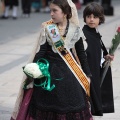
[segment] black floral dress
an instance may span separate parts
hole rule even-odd
[[[33,94],[31,100],[29,110],[29,114],[33,119],[38,120],[92,120],[92,117],[90,112],[87,98],[85,93],[81,86],[78,82],[73,74],[61,57],[60,57],[58,53],[54,53],[51,46],[50,46],[47,41],[45,44],[41,45],[40,50],[36,55],[34,59],[34,63],[35,62],[41,58],[44,58],[48,60],[50,65],[49,70],[51,76],[52,82],[55,86],[55,88],[51,91],[47,91],[40,87],[36,87],[34,86]],[[87,76],[91,76],[91,74],[88,65],[86,55],[84,49],[83,43],[81,39],[75,44],[76,51],[79,59],[80,59],[82,67]],[[39,82],[39,80],[34,80],[34,81],[37,85]]]

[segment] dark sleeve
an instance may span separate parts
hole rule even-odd
[[[33,62],[37,62],[40,58],[43,58],[47,50],[47,41],[46,43],[40,46],[40,49],[36,54],[34,58]]]
[[[103,37],[99,34],[101,33],[98,33],[100,37],[100,42],[103,53],[103,57],[107,55],[108,53],[108,52],[101,38]]]
[[[82,38],[80,38],[80,40],[76,42],[75,46],[76,52],[81,64],[82,68],[86,75],[90,77],[91,75],[92,77],[90,70],[87,59],[86,52],[85,52]]]
[[[106,48],[103,42],[101,41],[103,40],[100,40],[102,51],[103,49],[103,56],[106,56],[108,53]]]

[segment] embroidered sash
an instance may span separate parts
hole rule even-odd
[[[89,80],[83,71],[74,58],[69,49],[68,49],[64,47],[64,42],[62,37],[59,33],[59,31],[56,25],[50,22],[51,23],[47,23],[46,28],[46,29],[51,40],[55,49],[56,49],[58,53],[65,62],[76,78],[82,87],[85,91],[88,96],[90,96],[90,82]]]

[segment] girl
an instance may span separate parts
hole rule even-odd
[[[92,75],[91,80],[91,100],[92,114],[102,116],[104,111],[104,113],[114,112],[113,94],[112,85],[112,79],[110,66],[104,81],[102,85],[102,87],[100,87],[101,82],[100,79],[100,70],[101,58],[103,52],[103,57],[107,60],[113,60],[113,58],[114,56],[109,55],[101,39],[101,36],[99,32],[98,31],[98,26],[103,23],[105,21],[103,8],[99,4],[95,2],[91,2],[91,3],[87,5],[83,12],[83,15],[84,21],[86,24],[83,28],[83,32],[86,38],[87,44],[88,42],[88,47],[86,50],[88,61]]]
[[[84,38],[82,32],[79,27],[79,22],[76,7],[74,3],[70,0],[63,0],[65,1],[57,0],[52,0],[50,4],[50,8],[51,12],[50,13],[52,20],[43,23],[43,27],[41,33],[40,38],[36,45],[31,61],[36,62],[42,58],[46,59],[49,63],[50,67],[49,68],[49,72],[51,77],[52,83],[49,88],[45,86],[39,85],[39,81],[42,81],[42,79],[34,79],[34,86],[32,89],[24,90],[22,89],[24,85],[22,83],[21,91],[17,101],[15,107],[11,120],[74,120],[93,120],[90,111],[88,102],[89,94],[89,88],[90,80],[88,79],[91,75],[88,65],[86,55],[84,49],[82,38]],[[75,56],[72,51],[73,47],[75,51],[76,49],[76,53],[81,62],[82,69],[79,65],[76,61],[74,57]],[[40,43],[40,50],[36,53],[37,47]],[[86,73],[81,72],[82,70]],[[30,78],[28,76],[27,80]],[[27,87],[28,88],[29,84]]]

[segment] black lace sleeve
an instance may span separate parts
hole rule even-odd
[[[40,58],[43,58],[47,50],[47,41],[46,43],[40,46],[40,50],[37,52],[33,61],[33,62],[37,62]]]
[[[82,68],[86,75],[90,77],[91,76],[92,76],[90,71],[87,59],[86,52],[85,52],[82,38],[80,38],[79,41],[76,42],[75,46],[76,52],[81,64]]]

